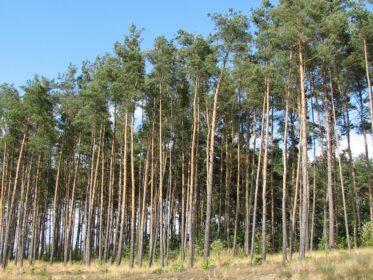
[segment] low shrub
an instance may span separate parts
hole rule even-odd
[[[371,221],[364,224],[362,230],[362,244],[365,246],[373,246],[373,221],[372,223]]]

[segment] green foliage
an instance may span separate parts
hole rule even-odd
[[[164,273],[164,269],[160,267],[160,268],[155,269],[151,272],[155,274],[160,274]]]
[[[335,244],[337,249],[343,249],[347,248],[347,241],[345,237],[343,236],[337,236],[335,239]]]
[[[42,276],[46,276],[48,273],[46,267],[42,267],[37,273],[37,275]]]
[[[255,236],[256,239],[255,244],[255,252],[256,254],[260,254],[262,249],[262,242],[261,235],[258,231]],[[267,247],[267,252],[273,252],[272,244],[271,240],[271,236],[268,234],[267,233],[266,240],[267,244],[266,249]]]
[[[174,261],[176,262],[172,262],[170,265],[170,269],[174,272],[180,272],[184,271],[184,266],[182,262],[180,261]]]
[[[116,55],[116,63],[111,64],[111,73],[115,77],[111,86],[112,92],[112,97],[114,101],[124,106],[124,110],[128,110],[131,112],[135,111],[136,102],[141,98],[144,85],[145,69],[145,63],[143,55],[140,49],[141,35],[142,30],[138,30],[135,25],[132,24],[129,29],[129,35],[124,38],[124,44],[117,42],[114,44],[114,48]]]
[[[253,265],[261,265],[263,261],[261,257],[262,256],[256,255],[255,255],[252,262]]]
[[[201,268],[205,270],[210,269],[214,267],[213,264],[212,260],[209,258],[207,258],[203,260],[202,261],[200,265]]]
[[[197,255],[201,255],[203,254],[204,246],[204,233],[205,232],[201,231],[197,234],[195,242],[195,251]]]
[[[317,246],[318,250],[323,250],[327,249],[326,239],[324,235],[319,239]]]
[[[34,275],[36,270],[35,267],[30,267],[26,272],[26,274]]]
[[[222,253],[224,249],[224,245],[222,241],[220,239],[216,239],[218,240],[214,240],[211,244],[211,248],[213,253],[214,254],[218,256]]]
[[[106,266],[102,266],[101,268],[100,266],[99,272],[103,274],[105,274],[109,272],[109,270]]]
[[[24,129],[24,124],[26,120],[26,116],[25,116],[22,102],[18,92],[15,87],[7,84],[2,84],[0,87],[0,118],[1,136],[7,138],[3,140],[13,141],[17,138],[19,138]]]
[[[362,228],[362,244],[365,246],[373,246],[373,222],[369,221],[364,224]]]
[[[33,80],[28,82],[27,86],[23,86],[24,93],[23,99],[29,132],[31,136],[29,140],[30,146],[37,150],[42,150],[47,149],[52,146],[56,139],[55,122],[53,111],[54,105],[54,100],[51,94],[52,84],[48,79],[35,76]]]
[[[245,257],[247,256],[243,247],[239,247],[236,249],[236,253],[235,256],[240,257]]]
[[[209,14],[210,18],[215,22],[216,33],[212,37],[218,42],[220,51],[221,51],[223,56],[224,56],[232,52],[238,53],[239,52],[246,49],[246,44],[251,38],[247,30],[249,26],[248,18],[240,12],[236,12],[230,9],[227,14]]]
[[[32,266],[25,272],[25,273],[29,275],[43,276],[47,276],[48,274],[47,270],[45,266],[41,267],[39,270]]]
[[[230,9],[227,14],[209,14],[215,25],[215,34],[207,37],[179,30],[175,42],[162,36],[155,38],[153,49],[145,53],[141,49],[141,30],[132,24],[122,43],[115,42],[113,53],[82,64],[80,69],[72,65],[56,81],[36,76],[19,90],[10,84],[0,84],[0,164],[3,183],[0,212],[11,234],[24,233],[28,244],[37,237],[43,251],[40,258],[48,262],[52,242],[57,242],[55,257],[60,259],[68,226],[76,228],[77,218],[72,226],[66,219],[78,208],[81,244],[72,244],[72,260],[79,260],[97,244],[114,232],[117,237],[119,219],[125,218],[123,257],[129,257],[129,211],[134,209],[137,217],[144,208],[146,213],[143,248],[144,262],[149,258],[150,244],[149,229],[156,236],[155,255],[160,256],[160,232],[166,232],[168,259],[177,259],[182,237],[180,223],[191,210],[187,204],[191,183],[195,181],[193,224],[196,256],[203,254],[206,205],[206,189],[208,136],[216,138],[213,172],[212,216],[225,215],[218,234],[216,222],[211,228],[212,258],[201,262],[201,268],[207,269],[220,263],[220,257],[232,243],[236,216],[238,224],[236,256],[243,256],[245,216],[243,209],[250,205],[249,224],[253,214],[255,177],[259,161],[259,150],[264,148],[262,118],[263,93],[268,85],[271,96],[270,104],[273,115],[271,137],[268,179],[271,183],[271,190],[268,194],[268,209],[274,209],[274,235],[266,235],[267,253],[280,251],[282,238],[281,203],[283,172],[283,146],[288,145],[287,204],[287,219],[292,218],[293,208],[296,204],[295,229],[293,238],[294,252],[299,248],[299,209],[303,204],[294,198],[297,179],[299,188],[304,169],[297,168],[297,158],[299,154],[301,121],[299,111],[299,59],[304,56],[305,84],[307,88],[307,110],[321,114],[320,126],[308,115],[308,150],[314,143],[316,151],[326,143],[322,117],[327,108],[322,100],[333,90],[338,128],[342,128],[339,136],[333,129],[331,142],[346,136],[349,126],[341,123],[350,116],[351,133],[370,134],[369,100],[363,46],[363,40],[367,41],[368,52],[373,48],[372,14],[355,1],[296,1],[284,0],[273,6],[270,1],[264,0],[261,7],[251,11],[254,39],[249,32],[248,17]],[[355,174],[359,212],[356,208],[348,155],[342,155],[342,179],[337,171],[338,161],[333,159],[333,193],[335,204],[332,210],[324,209],[326,184],[326,156],[313,159],[309,175],[309,206],[315,202],[314,236],[319,250],[327,249],[322,221],[331,217],[331,210],[339,227],[335,240],[336,249],[347,248],[339,184],[343,179],[346,188],[348,225],[352,229],[358,211],[362,222],[369,219],[371,181],[367,172],[373,164],[362,155],[351,162]],[[132,178],[128,146],[126,167],[124,143],[124,116],[135,112],[141,107],[143,117],[134,134],[134,151],[135,195],[128,193]],[[261,188],[259,191],[254,254],[260,254],[262,247],[260,228],[262,213]],[[57,204],[60,235],[51,232],[44,237],[54,200]],[[364,246],[373,246],[373,223],[367,222],[360,236]],[[285,94],[289,110],[289,141],[283,144]],[[110,237],[106,246],[108,258],[114,257],[117,240]],[[214,112],[211,107],[217,83],[220,87],[218,111]],[[136,200],[135,209],[126,204],[125,213],[121,210],[122,197]],[[240,210],[236,213],[237,181],[241,183]],[[170,264],[171,271],[184,271],[183,263],[176,261]],[[191,131],[196,127],[195,154],[191,153]],[[154,229],[149,228],[148,208],[158,209],[152,218]],[[101,155],[97,153],[99,132],[104,127]],[[212,116],[216,113],[216,131],[210,132]],[[27,136],[22,155],[18,151],[23,136]],[[320,266],[319,270],[330,277],[333,270]],[[225,214],[229,216],[229,236],[226,236]],[[47,273],[31,267],[27,274]],[[37,212],[26,211],[26,222],[21,221],[25,207]],[[192,162],[196,169],[195,178],[190,179]],[[372,58],[371,51],[367,55],[368,73]],[[56,166],[61,158],[61,167],[58,180]],[[87,233],[93,235],[91,243],[85,243]],[[164,213],[164,224],[159,223],[159,213]],[[87,221],[92,221],[92,232],[87,231]],[[11,243],[18,242],[19,237],[9,236]],[[100,273],[107,273],[107,268],[101,263]],[[149,73],[145,73],[145,58],[149,64]],[[264,174],[260,171],[258,185],[262,183]],[[263,259],[255,257],[253,263],[260,264]],[[152,189],[145,193],[146,181]],[[98,257],[95,247],[90,256]],[[105,229],[102,233],[98,229],[98,223]],[[164,173],[163,186],[159,180]],[[269,233],[270,212],[267,217]],[[14,248],[14,243],[3,248]],[[153,273],[164,273],[162,268]],[[40,236],[34,236],[34,228]]]

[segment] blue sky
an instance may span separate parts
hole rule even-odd
[[[24,84],[36,74],[52,78],[65,71],[69,63],[80,66],[82,61],[87,59],[92,60],[97,56],[112,51],[114,41],[122,41],[131,22],[145,29],[143,36],[144,40],[142,46],[145,50],[151,48],[155,37],[159,35],[164,35],[171,39],[179,28],[205,35],[213,31],[213,25],[207,14],[213,12],[224,13],[230,8],[249,14],[250,9],[259,6],[262,0],[194,0],[184,1],[160,0],[156,1],[146,0],[133,1],[125,0],[9,0],[1,0],[0,5],[0,83],[12,83],[17,86]],[[373,5],[368,4],[370,10],[372,11]],[[271,1],[276,4],[277,0]]]
[[[23,84],[35,74],[43,75],[49,78],[56,78],[57,74],[65,71],[70,62],[79,66],[84,59],[93,60],[96,56],[112,51],[113,43],[122,40],[132,22],[145,29],[143,36],[144,40],[142,45],[144,49],[151,48],[155,37],[162,34],[171,39],[179,28],[206,35],[213,30],[213,24],[207,16],[208,12],[225,12],[230,8],[243,11],[247,15],[251,8],[258,6],[261,2],[260,0],[232,0],[228,1],[218,0],[196,0],[182,1],[162,0],[156,1],[100,0],[66,0],[62,1],[40,0],[3,0],[0,4],[0,83],[7,82],[19,86]]]

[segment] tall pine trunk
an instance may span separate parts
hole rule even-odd
[[[268,169],[267,171],[268,159],[268,148],[269,134],[270,112],[270,106],[269,101],[270,103],[269,91],[270,87],[269,83],[269,79],[267,76],[265,79],[265,83],[266,89],[265,87],[266,105],[266,122],[265,127],[264,150],[264,155],[263,162],[262,177],[263,181],[262,188],[262,233],[261,256],[263,261],[266,261],[266,257],[267,233],[266,229],[267,211],[267,183],[268,179],[267,176]]]
[[[20,167],[23,155],[24,149],[25,149],[27,133],[24,133],[23,136],[20,147],[17,163],[16,169],[12,194],[10,200],[10,205],[9,202],[9,198],[8,201],[7,209],[8,209],[6,220],[5,230],[3,244],[2,250],[3,248],[1,264],[2,269],[5,269],[7,265],[8,261],[8,255],[10,247],[9,245],[10,233],[13,222],[14,206],[17,191],[19,172],[20,174]]]
[[[299,67],[301,100],[300,117],[301,127],[300,144],[301,152],[302,186],[302,197],[301,206],[300,229],[299,256],[300,259],[304,259],[306,250],[307,239],[308,221],[308,217],[309,209],[308,210],[309,197],[308,167],[307,142],[307,102],[305,88],[305,75],[304,71],[305,67],[304,56],[302,45],[299,38],[298,46],[299,48]]]
[[[128,114],[129,113],[125,112],[124,121],[123,145],[122,164],[122,186],[120,186],[122,189],[121,206],[120,204],[121,209],[120,214],[121,212],[120,221],[120,229],[118,245],[117,252],[116,250],[115,264],[118,265],[121,263],[123,243],[123,239],[125,227],[126,209],[126,205],[127,183],[127,161],[128,133]]]
[[[255,249],[256,224],[258,203],[258,199],[259,185],[261,166],[262,155],[264,143],[264,123],[266,108],[267,96],[265,95],[264,97],[263,104],[261,122],[260,144],[258,160],[255,184],[254,201],[253,213],[252,228],[251,235],[250,256],[250,262],[251,266],[253,264]]]
[[[218,102],[218,98],[225,70],[226,63],[228,58],[228,52],[223,60],[215,91],[211,123],[210,132],[209,148],[208,159],[207,157],[208,163],[207,181],[206,192],[206,217],[205,222],[204,245],[204,258],[205,260],[209,257],[210,253],[210,230],[211,218],[212,186],[213,182],[214,160],[214,153],[215,135],[217,116]]]

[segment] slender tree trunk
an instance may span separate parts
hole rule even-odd
[[[238,133],[237,150],[237,174],[236,193],[236,209],[235,218],[234,231],[233,250],[233,254],[236,255],[237,251],[237,242],[238,226],[239,222],[240,202],[240,170],[241,160],[240,133],[240,129]]]
[[[95,143],[93,146],[93,154],[92,158],[93,160],[91,164],[92,166],[91,180],[90,186],[91,184],[88,200],[88,214],[86,231],[85,246],[85,255],[84,262],[86,266],[90,266],[91,262],[91,250],[92,238],[91,238],[93,234],[92,229],[92,223],[94,223],[94,206],[96,194],[97,185],[98,171],[100,163],[101,153],[105,131],[104,127],[101,125],[100,132],[99,141],[97,155],[95,163],[94,160]]]
[[[351,249],[350,239],[349,232],[349,226],[348,219],[346,202],[344,184],[342,167],[342,163],[340,153],[339,136],[335,110],[333,88],[332,80],[332,76],[331,74],[330,81],[330,89],[331,95],[332,111],[333,121],[335,137],[336,145],[336,155],[338,160],[339,166],[339,171],[340,181],[342,196],[343,207],[345,224],[346,235],[346,239],[348,247],[348,249]]]
[[[5,199],[7,185],[6,181],[6,177],[7,173],[6,171],[8,166],[7,153],[7,144],[8,143],[4,142],[2,167],[1,176],[1,183],[0,204],[0,263],[1,261],[3,240],[3,232],[4,227],[3,220],[3,215],[5,211],[5,207],[3,207]]]
[[[155,225],[154,224],[154,213],[156,213],[156,205],[155,200],[156,202],[154,191],[155,170],[154,165],[155,165],[154,158],[154,146],[155,148],[154,141],[155,122],[154,120],[155,118],[153,114],[152,132],[151,137],[151,160],[150,191],[150,228],[149,259],[149,266],[151,266],[153,262],[153,250],[154,244],[156,240],[154,232]]]
[[[13,209],[15,201],[15,199],[17,191],[18,180],[20,169],[20,167],[23,155],[23,152],[25,148],[27,133],[24,133],[20,148],[16,169],[13,188],[12,195],[10,199],[10,203],[8,207],[7,206],[8,211],[7,215],[5,231],[3,243],[3,250],[1,264],[2,269],[5,269],[7,265],[8,260],[9,244],[8,246],[10,231],[12,226],[13,220]]]
[[[254,163],[255,158],[256,140],[256,113],[254,109],[253,116],[253,134],[254,140],[253,151],[251,154],[250,147],[251,133],[250,129],[251,125],[248,116],[247,125],[247,158],[245,180],[245,222],[244,243],[244,250],[246,255],[249,255],[249,241],[250,221],[251,207],[252,187]]]
[[[262,250],[261,254],[262,258],[262,261],[266,261],[266,255],[267,233],[266,229],[267,211],[267,179],[268,147],[269,134],[270,112],[270,106],[269,101],[270,103],[269,90],[270,89],[268,76],[265,81],[266,87],[266,94],[265,92],[266,100],[266,125],[265,129],[264,150],[263,166],[262,173],[263,180],[262,191],[262,244],[261,248]]]
[[[126,205],[127,183],[127,149],[128,143],[127,145],[128,139],[127,133],[128,131],[128,114],[126,111],[124,118],[125,118],[124,123],[124,134],[123,139],[124,145],[123,150],[122,165],[123,187],[122,189],[121,208],[120,231],[119,236],[118,248],[116,253],[115,264],[118,265],[121,263],[122,254],[123,242],[123,238],[125,225],[126,209]]]
[[[256,179],[255,183],[254,204],[253,213],[252,230],[250,252],[250,262],[251,266],[253,264],[255,249],[255,245],[256,225],[257,211],[259,184],[261,165],[262,155],[264,143],[264,121],[265,117],[267,96],[266,95],[264,96],[263,105],[261,123],[260,145],[257,168]]]
[[[148,211],[147,210],[146,198],[147,199],[148,178],[149,156],[150,158],[149,146],[147,149],[147,153],[145,161],[144,173],[143,182],[143,199],[140,211],[140,215],[141,215],[139,223],[139,227],[138,246],[138,264],[141,268],[142,264],[143,248],[144,226],[145,222],[147,221],[145,215]]]
[[[182,191],[181,202],[181,227],[180,225],[181,230],[180,234],[181,246],[181,260],[184,261],[185,259],[185,233],[186,225],[185,227],[186,215],[186,205],[185,194],[186,196],[185,189],[185,157],[184,148],[182,152],[181,174],[181,187]],[[184,143],[184,140],[181,141]]]
[[[32,227],[32,231],[30,244],[29,259],[30,266],[33,262],[35,258],[36,246],[38,235],[37,237],[38,217],[38,213],[39,191],[39,181],[41,170],[42,162],[41,158],[42,156],[43,155],[39,154],[37,162],[37,167],[35,181],[34,193],[33,200]]]
[[[300,219],[300,239],[299,258],[304,260],[307,240],[308,218],[309,209],[308,211],[309,193],[308,170],[307,140],[307,104],[305,88],[305,77],[304,70],[305,66],[304,59],[304,55],[302,45],[299,38],[299,63],[300,79],[301,101],[300,119],[301,121],[301,133],[300,142],[302,158],[302,198],[302,211]]]
[[[21,260],[22,259],[23,259],[22,236],[23,228],[22,218],[25,211],[25,191],[27,183],[26,181],[30,182],[29,181],[28,176],[29,178],[28,165],[23,166],[21,182],[20,189],[21,192],[19,201],[18,202],[17,219],[16,228],[15,241],[14,239],[16,249],[15,254],[15,264],[17,265],[21,265],[22,267]],[[29,161],[32,162],[32,159]]]
[[[331,126],[331,122],[329,104],[329,100],[330,100],[327,87],[326,75],[324,71],[324,101],[325,121],[326,129],[327,151],[327,175],[328,173],[327,180],[328,181],[327,188],[328,210],[329,223],[328,228],[329,228],[328,239],[328,247],[333,249],[334,245],[334,208],[333,185],[333,174],[332,169],[333,171],[332,160],[333,162],[332,155],[332,145]]]
[[[345,113],[344,115],[343,113],[345,127],[346,131],[347,144],[347,148],[349,167],[349,171],[351,179],[351,185],[350,189],[352,190],[352,196],[354,216],[354,247],[357,247],[357,241],[358,239],[357,232],[361,233],[361,227],[360,208],[358,195],[357,191],[356,180],[356,176],[355,169],[353,165],[353,161],[351,149],[350,128],[350,120],[349,116],[348,105],[346,104],[344,105]]]
[[[78,156],[76,166],[74,173],[73,183],[72,190],[72,195],[70,207],[69,226],[68,236],[67,243],[67,250],[69,254],[69,258],[71,262],[71,254],[72,254],[74,230],[76,207],[76,187],[78,183],[79,177],[79,173],[81,157],[80,150],[81,136],[79,136],[77,147],[78,152]],[[67,261],[67,253],[66,251],[65,262],[66,263]]]
[[[101,157],[101,174],[100,195],[100,205],[99,214],[100,212],[99,220],[98,247],[98,257],[100,261],[103,261],[103,252],[104,238],[103,225],[105,213],[104,204],[104,191],[105,171],[105,158],[104,143],[104,139],[102,140]],[[103,138],[105,137],[103,134]]]
[[[25,200],[22,207],[24,211],[21,211],[22,216],[21,217],[21,226],[19,230],[20,231],[19,238],[20,241],[19,244],[20,245],[18,259],[20,266],[23,266],[23,259],[25,251],[25,237],[27,230],[26,220],[29,212],[28,203],[29,192],[31,181],[32,157],[33,159],[32,154],[30,160],[28,167],[25,168],[27,181],[26,183]]]
[[[163,217],[163,167],[164,169],[163,159],[162,126],[162,84],[160,87],[160,98],[159,103],[160,101],[159,110],[159,223],[160,245],[160,251],[161,265],[163,268],[165,264],[164,253],[164,230],[163,232],[164,227],[163,222],[164,224]]]
[[[368,52],[368,48],[367,41],[364,37],[363,41],[364,51],[364,57],[366,74],[368,90],[370,107],[371,126],[372,132],[373,130],[373,105],[372,86],[370,76],[369,66],[369,62],[368,57],[369,57]]]
[[[131,226],[130,247],[130,267],[134,267],[134,256],[135,234],[135,187],[136,189],[135,182],[135,177],[134,156],[134,131],[133,133],[134,127],[134,111],[132,114],[130,130],[130,142],[131,140],[130,146],[131,152],[130,150],[131,156]]]
[[[282,255],[283,261],[287,261],[287,208],[287,171],[287,148],[288,126],[288,121],[289,101],[290,91],[288,87],[287,90],[287,95],[285,101],[285,116],[284,125],[285,125],[284,129],[283,140],[284,144],[283,149],[283,178],[282,199]]]
[[[224,216],[225,224],[225,235],[227,243],[228,251],[229,254],[230,246],[230,199],[231,187],[232,161],[228,129],[229,131],[228,123],[225,128],[225,156],[226,160],[225,177],[225,212]],[[227,121],[224,122],[227,123]],[[232,139],[233,141],[233,136]]]
[[[60,150],[59,159],[57,170],[55,186],[54,191],[53,208],[51,226],[52,224],[52,232],[53,232],[51,248],[50,259],[50,263],[52,264],[54,260],[55,246],[56,248],[57,240],[56,236],[57,234],[56,226],[57,222],[57,214],[58,194],[59,188],[60,172],[62,159],[63,145],[62,143]]]
[[[313,251],[313,244],[315,228],[315,221],[316,201],[316,185],[317,187],[316,180],[316,167],[317,163],[316,154],[316,139],[315,130],[314,128],[313,139],[312,138],[313,146],[313,162],[314,160],[313,167],[313,198],[312,203],[311,222],[311,226],[310,231],[311,229],[310,236],[310,251]],[[314,104],[312,103],[311,105],[311,109],[312,123],[315,124],[314,111]],[[311,103],[312,101],[312,99],[311,98]]]
[[[204,258],[205,260],[209,257],[210,253],[210,231],[211,213],[212,191],[214,159],[214,152],[215,134],[217,114],[218,100],[218,96],[220,92],[221,83],[224,75],[226,63],[228,58],[228,52],[223,60],[214,96],[214,102],[213,107],[211,124],[210,133],[208,164],[207,180],[206,193],[206,218],[205,223],[204,246]]]
[[[114,206],[113,202],[114,194],[114,189],[115,167],[115,148],[116,140],[115,142],[116,134],[116,108],[115,106],[114,112],[114,116],[113,133],[111,147],[110,159],[109,168],[109,174],[108,207],[108,212],[107,210],[108,215],[106,223],[106,233],[104,243],[104,248],[103,259],[105,263],[108,259],[109,249],[110,251],[109,246],[110,238],[112,230],[113,222],[113,214]]]
[[[358,94],[359,99],[358,99],[360,107],[360,118],[362,126],[362,130],[364,142],[365,159],[367,170],[368,185],[369,199],[370,220],[373,222],[373,194],[371,184],[371,167],[369,157],[368,143],[367,138],[365,126],[365,122],[364,106],[362,93],[360,90]]]
[[[193,267],[194,261],[194,235],[193,237],[194,232],[193,223],[194,223],[193,218],[194,211],[193,207],[194,203],[193,204],[195,176],[196,169],[195,171],[196,151],[196,143],[197,135],[198,109],[199,103],[198,105],[199,83],[199,78],[197,75],[195,82],[195,88],[193,102],[193,127],[191,147],[190,156],[191,156],[190,163],[190,173],[189,184],[190,182],[189,191],[189,207],[188,222],[189,230],[188,228],[189,234],[189,267]]]

